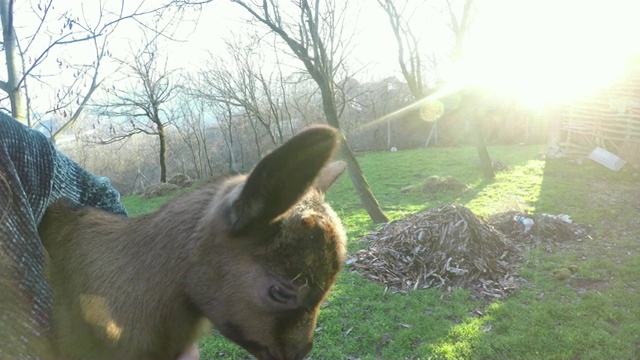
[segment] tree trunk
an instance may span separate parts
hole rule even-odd
[[[159,145],[159,151],[160,173],[160,182],[166,183],[167,179],[166,158],[166,136],[164,126],[160,123],[157,124],[158,132],[158,136],[160,144]]]
[[[463,101],[465,110],[470,119],[473,141],[477,150],[479,158],[479,164],[482,176],[487,180],[493,180],[495,176],[491,159],[486,146],[483,131],[483,117],[478,113],[479,103],[479,99],[481,99],[482,95],[474,89],[469,89],[464,96]]]
[[[479,162],[482,175],[486,180],[493,180],[495,176],[493,167],[491,159],[489,154],[484,140],[484,136],[482,132],[482,126],[480,126],[480,119],[473,119],[472,122],[477,125],[474,125],[475,139],[476,148],[478,153],[479,158]]]
[[[341,154],[347,162],[349,174],[356,192],[360,198],[363,206],[374,223],[387,223],[389,220],[382,210],[377,200],[373,194],[357,160],[346,139],[346,137],[343,133],[343,143],[341,149]]]
[[[361,200],[363,206],[374,223],[387,223],[389,220],[382,210],[377,200],[373,194],[358,162],[352,150],[349,145],[345,134],[341,130],[343,143],[341,149],[341,153],[347,163],[350,176],[355,189]],[[337,113],[333,92],[329,84],[319,84],[323,100],[323,106],[327,121],[330,125],[340,130],[340,126]]]
[[[17,65],[17,41],[13,24],[13,0],[0,0],[0,18],[2,23],[3,33],[3,41],[7,72],[7,81],[0,84],[0,88],[7,93],[10,100],[12,116],[19,121],[26,124],[25,112],[23,106],[23,99],[18,84],[19,75]]]
[[[258,152],[258,159],[262,159],[262,151],[261,149],[259,136],[256,124],[254,123],[252,118],[250,114],[248,113],[247,112],[247,116],[249,120],[249,123],[251,127],[253,132],[255,145]]]

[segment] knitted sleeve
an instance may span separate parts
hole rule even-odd
[[[98,177],[84,169],[64,155],[58,152],[54,152],[53,164],[54,165],[52,189],[47,206],[54,201],[62,197],[66,197],[75,203],[80,205],[97,207],[102,209],[108,211],[126,216],[127,213],[124,207],[120,202],[120,195],[111,185],[108,178],[104,177]]]
[[[48,315],[51,304],[51,294],[45,279],[44,268],[45,253],[38,236],[37,227],[48,205],[63,196],[80,205],[96,206],[126,216],[126,211],[119,201],[119,195],[106,178],[96,177],[57,151],[44,135],[28,128],[0,112],[0,340],[0,359],[40,359],[47,351]]]

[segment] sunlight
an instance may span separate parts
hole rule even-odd
[[[521,165],[516,165],[510,170],[497,173],[496,178],[494,182],[484,187],[476,196],[464,205],[473,211],[476,215],[487,216],[510,211],[515,211],[521,213],[526,211],[531,212],[535,212],[535,207],[541,193],[544,170],[546,164],[544,160],[537,159],[533,159]]]
[[[452,326],[447,336],[435,344],[430,345],[429,347],[433,354],[438,358],[455,359],[462,358],[466,358],[470,356],[474,345],[479,341],[484,333],[491,330],[491,324],[485,315],[480,317],[470,317],[465,319],[462,323]]]
[[[83,317],[86,322],[95,326],[103,329],[106,336],[109,340],[115,341],[119,340],[123,329],[115,323],[112,317],[109,305],[103,297],[87,294],[81,294],[79,300]]]
[[[517,95],[528,105],[542,105],[548,102],[569,100],[591,92],[611,82],[623,73],[627,65],[628,57],[640,51],[640,42],[630,38],[640,32],[640,23],[633,18],[640,12],[640,3],[617,1],[517,1],[486,0],[479,12],[477,25],[470,35],[465,59],[449,70],[452,80],[473,84],[500,93]]]

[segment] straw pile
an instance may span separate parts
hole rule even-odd
[[[385,284],[392,291],[412,290],[439,287],[459,286],[471,290],[473,296],[479,298],[489,298],[504,297],[512,290],[517,289],[517,279],[514,265],[518,256],[518,251],[505,236],[461,205],[448,205],[409,216],[404,219],[388,223],[365,237],[371,244],[368,249],[357,252],[349,262],[352,270],[361,274],[367,279]]]

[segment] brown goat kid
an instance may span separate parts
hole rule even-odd
[[[52,324],[56,359],[175,359],[196,343],[210,320],[221,333],[260,359],[302,359],[311,351],[313,334],[320,305],[332,286],[344,261],[345,251],[345,235],[339,220],[323,199],[324,193],[345,169],[343,162],[327,164],[338,146],[338,134],[332,128],[321,126],[304,131],[264,158],[248,176],[238,176],[204,185],[169,202],[158,211],[138,218],[125,218],[92,208],[74,208],[64,201],[57,202],[48,209],[39,229],[42,240],[50,258],[47,268],[54,297]]]

